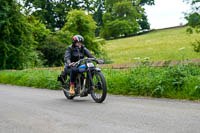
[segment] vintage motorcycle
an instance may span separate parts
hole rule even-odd
[[[95,58],[83,58],[85,59],[81,59],[73,64],[77,67],[79,71],[77,77],[76,76],[75,89],[75,95],[73,95],[73,96],[69,94],[70,84],[70,80],[69,78],[65,79],[63,79],[61,75],[60,77],[59,75],[58,80],[62,82],[61,83],[62,89],[67,99],[72,99],[77,96],[84,97],[89,95],[90,93],[94,101],[98,103],[102,103],[105,99],[107,94],[107,87],[105,79],[101,71],[101,69],[97,68],[95,64],[99,61]]]

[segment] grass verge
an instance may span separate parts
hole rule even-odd
[[[177,99],[181,99],[200,100],[200,70],[199,66],[195,65],[178,65],[171,67],[163,67],[157,68],[159,67],[142,66],[127,70],[119,70],[105,69],[102,71],[107,81],[108,91],[111,94],[128,95],[159,97]],[[16,85],[34,87],[38,88],[59,89],[59,84],[57,81],[57,77],[60,73],[60,70],[25,70],[21,71],[0,71],[0,83]]]

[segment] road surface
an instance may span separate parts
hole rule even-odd
[[[75,100],[67,100],[62,92],[53,90],[39,89],[24,87],[20,87],[8,85],[0,85],[0,133],[73,133],[200,133],[200,103],[196,102],[164,99],[156,99],[136,97],[129,97],[108,95],[106,101],[102,104],[95,103],[90,96],[85,98],[75,98]]]

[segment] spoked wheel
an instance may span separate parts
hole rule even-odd
[[[91,92],[91,95],[95,102],[100,103],[101,103],[105,100],[107,93],[107,88],[105,79],[102,73],[100,72],[95,72],[93,76],[94,87]]]
[[[62,87],[65,97],[66,96],[67,99],[71,100],[76,96],[71,96],[69,92],[70,88],[69,80],[67,80],[65,85],[63,85],[63,89]]]

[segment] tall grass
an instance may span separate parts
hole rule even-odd
[[[196,65],[184,65],[186,66],[181,65],[170,67],[162,67],[158,68],[159,67],[142,66],[127,70],[119,70],[105,69],[102,71],[106,79],[109,94],[128,95],[144,96],[159,97],[168,98],[187,99],[196,100],[200,99],[200,67]],[[24,86],[30,86],[39,88],[60,89],[59,82],[57,82],[57,77],[60,73],[60,70],[25,70],[23,71],[0,71],[0,83],[17,85]]]
[[[128,71],[112,70],[104,70],[104,74],[106,78],[107,83],[109,90],[109,92],[113,94],[132,95],[144,96],[159,97],[171,98],[186,99],[200,99],[200,69],[198,66],[190,65],[185,66],[177,65],[179,66],[170,67],[166,67],[158,68],[146,66],[140,67],[135,68]]]
[[[113,60],[113,63],[116,64],[131,62],[136,62],[140,61],[136,59],[143,59],[146,57],[150,57],[150,61],[154,61],[173,60],[180,60],[187,59],[200,58],[200,54],[194,52],[192,44],[194,42],[200,37],[200,35],[195,33],[191,35],[186,33],[186,27],[184,28],[173,29],[154,31],[144,35],[115,40],[107,41],[106,44],[103,49],[108,53],[108,57]]]
[[[20,71],[0,71],[0,83],[7,84],[17,85],[22,86],[34,87],[39,88],[58,89],[61,87],[59,87],[59,83],[57,81],[57,77],[60,72],[59,70],[24,70]]]

